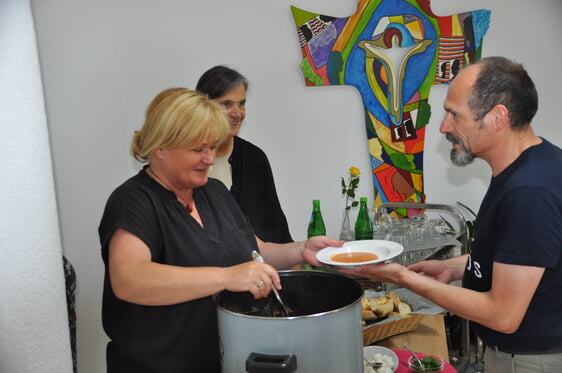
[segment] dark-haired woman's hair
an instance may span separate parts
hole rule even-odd
[[[201,93],[205,94],[211,99],[215,99],[222,96],[231,90],[242,84],[243,84],[246,90],[248,89],[248,80],[243,75],[232,69],[221,65],[219,65],[208,70],[200,77],[196,87],[196,90]]]

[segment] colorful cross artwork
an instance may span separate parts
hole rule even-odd
[[[434,84],[448,84],[463,66],[480,59],[483,38],[489,26],[490,10],[479,10],[443,17],[433,14],[428,0],[358,0],[358,11],[350,17],[338,18],[310,12],[291,6],[303,55],[301,66],[307,86],[350,85],[358,88],[364,104],[369,153],[375,189],[374,206],[387,202],[425,202],[425,195],[423,189],[423,158],[425,131],[431,112],[428,100],[430,89]]]

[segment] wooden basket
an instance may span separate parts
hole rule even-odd
[[[421,321],[423,314],[411,313],[403,317],[392,321],[370,325],[363,328],[363,345],[366,346],[391,336],[415,330]]]

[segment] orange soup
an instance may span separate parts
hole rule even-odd
[[[333,261],[347,263],[352,263],[365,262],[375,260],[379,257],[375,254],[367,252],[351,252],[349,253],[342,253],[333,255],[330,259]]]

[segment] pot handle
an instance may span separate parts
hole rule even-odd
[[[297,358],[294,354],[284,355],[271,355],[252,352],[246,360],[246,372],[251,373],[292,373],[296,371],[297,367]]]

